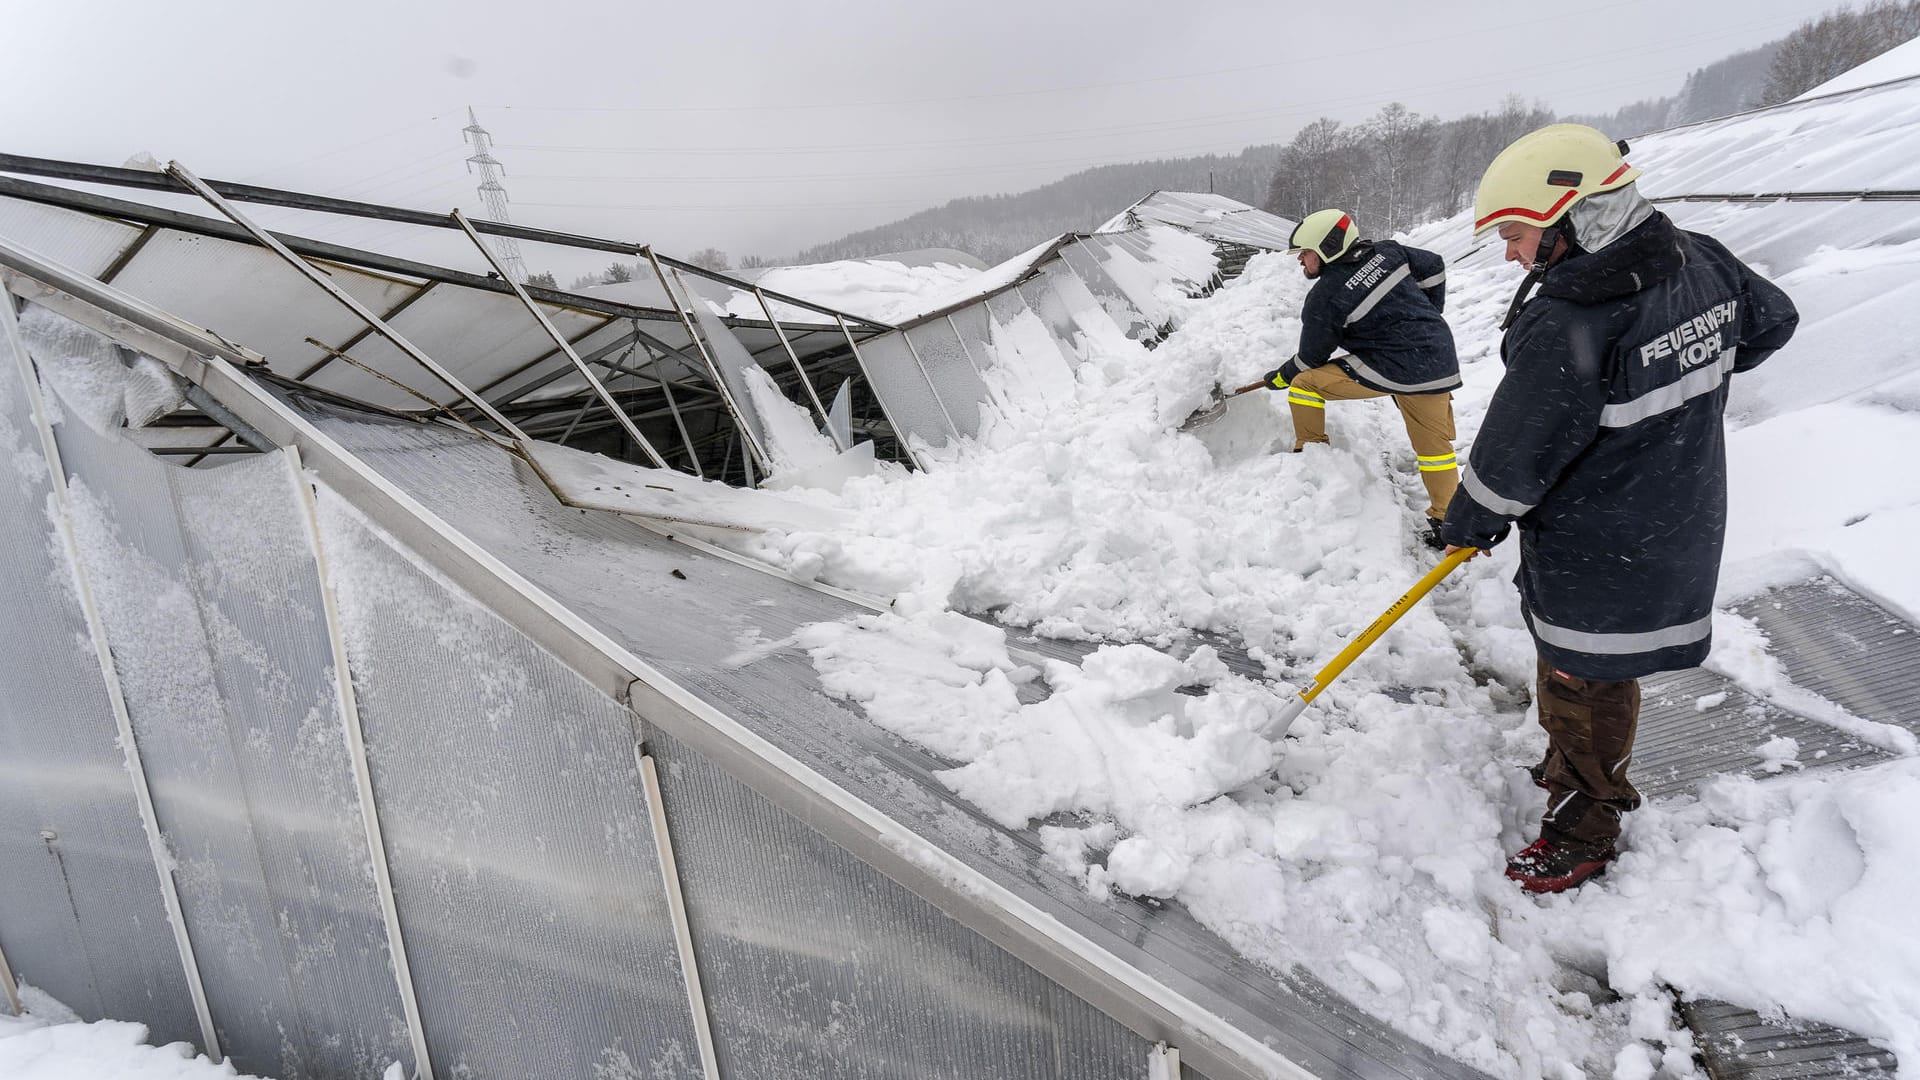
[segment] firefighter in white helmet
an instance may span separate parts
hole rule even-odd
[[[1315,281],[1303,305],[1301,337],[1296,355],[1266,377],[1268,387],[1286,391],[1294,424],[1296,453],[1311,443],[1327,443],[1325,411],[1327,402],[1392,396],[1402,416],[1429,499],[1423,542],[1440,548],[1439,527],[1458,483],[1450,392],[1461,384],[1452,334],[1441,314],[1445,296],[1445,262],[1438,254],[1392,242],[1363,239],[1350,214],[1330,208],[1306,216],[1289,239],[1306,277]]]
[[[1521,547],[1517,584],[1522,613],[1536,643],[1539,720],[1549,736],[1545,759],[1528,771],[1548,795],[1538,840],[1511,858],[1506,873],[1530,892],[1560,892],[1601,872],[1614,857],[1623,814],[1640,804],[1628,775],[1639,708],[1639,676],[1698,665],[1707,655],[1726,515],[1723,415],[1731,376],[1754,368],[1789,340],[1798,322],[1792,301],[1710,237],[1681,230],[1639,194],[1625,147],[1586,125],[1555,124],[1514,141],[1488,167],[1476,195],[1475,233],[1497,230],[1507,258],[1530,270],[1503,324],[1505,374],[1491,401],[1441,533],[1450,546],[1491,548],[1518,522]]]

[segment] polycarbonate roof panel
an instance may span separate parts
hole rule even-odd
[[[1138,340],[1150,340],[1156,333],[1154,320],[1145,315],[1139,305],[1105,268],[1104,261],[1092,250],[1077,242],[1062,248],[1062,260],[1087,290],[1093,295],[1116,324],[1123,328],[1129,337]]]
[[[715,314],[763,322],[768,321],[768,307],[784,327],[832,327],[837,325],[831,316],[800,307],[769,299],[765,309],[752,291],[694,274],[668,269],[669,274],[679,274],[681,280],[696,297],[705,301]],[[663,294],[658,277],[643,258],[633,280],[586,287],[580,293],[626,304],[672,310],[676,305]]]
[[[783,320],[781,324],[789,347],[803,360],[823,353],[845,349],[846,337],[837,324],[810,327],[788,324]],[[784,358],[786,350],[773,330],[736,325],[732,327],[734,333],[745,346],[757,356],[776,355]]]
[[[1837,252],[1910,242],[1920,238],[1920,205],[1913,202],[1801,201],[1733,202],[1665,202],[1659,207],[1683,228],[1713,235],[1751,265],[1773,278],[1835,257]]]
[[[1650,198],[1703,193],[1797,192],[1920,189],[1920,154],[1913,149],[1920,138],[1920,78],[1807,101],[1786,103],[1766,110],[1649,134],[1632,140],[1628,160],[1645,171],[1638,187]]]
[[[1778,356],[1732,383],[1729,413],[1744,421],[1868,391],[1888,381],[1890,365],[1915,356],[1920,340],[1920,281],[1911,252],[1920,238],[1920,206],[1912,202],[1675,202],[1660,205],[1681,227],[1710,234],[1787,291],[1802,314],[1794,338]]]
[[[524,370],[514,370],[472,387],[490,400],[508,399],[526,394],[531,397],[554,396],[563,383],[577,387],[586,386],[569,358],[555,351],[554,355],[527,366],[523,361]],[[584,359],[595,356],[611,346],[611,350],[590,364],[596,374],[605,381],[615,374],[603,365],[607,362],[616,362],[626,366],[644,365],[645,357],[633,343],[631,322],[615,319],[600,326],[572,343],[576,354]],[[526,388],[562,371],[568,374],[528,392]]]
[[[472,388],[488,384],[558,347],[516,296],[442,284],[390,320],[392,328]],[[349,352],[354,359],[384,373],[445,404],[457,396],[382,336],[370,335]],[[336,362],[310,380],[314,385],[383,406],[404,409],[418,409],[421,403],[386,383],[350,365]],[[608,320],[542,306],[560,333],[569,340]]]
[[[908,346],[904,333],[896,331],[861,342],[859,349],[868,384],[880,401],[903,442],[939,448],[959,437],[955,419],[950,416],[922,367]]]
[[[669,271],[678,274],[681,283],[691,292],[704,301],[715,314],[767,322],[770,314],[783,325],[806,326],[834,325],[831,317],[804,308],[768,299],[765,307],[752,290],[737,288],[731,284],[677,271]]]
[[[754,443],[765,453],[767,447],[765,426],[755,405],[748,380],[748,370],[758,365],[748,351],[708,306],[696,302],[693,314],[710,354],[710,359],[728,391],[731,400],[729,409]]]
[[[303,341],[307,335],[337,345],[365,326],[360,319],[278,256],[257,246],[165,229],[153,237],[115,278],[113,285],[193,324],[212,330],[227,340],[259,352],[282,374],[295,375],[325,354]],[[329,265],[329,280],[376,313],[388,311],[419,286]]]
[[[1114,231],[1143,223],[1160,223],[1174,226],[1210,239],[1271,250],[1285,250],[1296,222],[1217,194],[1161,191],[1154,193],[1105,224],[1099,231]]]
[[[118,221],[7,197],[0,197],[0,236],[49,260],[89,276],[98,277],[141,232],[141,228]]]

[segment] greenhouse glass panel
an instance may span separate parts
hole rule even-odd
[[[446,580],[415,562],[324,488],[320,500],[323,547],[332,569],[398,906],[429,1047],[438,1074],[482,1080],[525,1076],[692,1078],[700,1075],[700,1061],[637,766],[633,715]]]

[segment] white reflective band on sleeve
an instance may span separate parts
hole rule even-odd
[[[1402,384],[1386,378],[1370,367],[1358,355],[1351,355],[1338,358],[1345,360],[1352,368],[1356,374],[1392,392],[1403,393],[1417,393],[1452,389],[1461,385],[1461,380],[1457,374],[1419,384]]]
[[[1345,325],[1351,325],[1367,315],[1397,284],[1410,276],[1410,268],[1404,264],[1380,280],[1346,318]]]
[[[1446,279],[1446,272],[1443,270],[1428,278],[1416,280],[1416,284],[1423,289],[1429,289],[1437,285],[1444,283]]]
[[[1544,642],[1560,647],[1598,655],[1631,655],[1699,642],[1711,635],[1712,613],[1700,619],[1652,631],[1633,633],[1599,633],[1571,630],[1548,623],[1536,614],[1529,613],[1535,634]]]
[[[1534,508],[1534,504],[1526,504],[1500,496],[1487,487],[1468,466],[1461,469],[1460,483],[1472,498],[1483,506],[1498,513],[1519,517],[1529,512]]]
[[[1616,428],[1625,427],[1678,408],[1694,398],[1709,393],[1720,386],[1734,366],[1735,353],[1728,349],[1714,366],[1698,368],[1674,382],[1627,402],[1604,406],[1599,417],[1599,426]]]

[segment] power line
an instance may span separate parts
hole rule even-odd
[[[493,105],[488,108],[512,111],[619,113],[709,113],[762,112],[916,106],[1029,97],[1123,88],[1298,67],[1299,61],[1289,60],[1135,79],[973,94],[886,100],[738,105],[657,106],[625,106]],[[1617,0],[1612,4],[1584,6],[1558,14],[1543,14],[1530,17],[1529,26],[1575,18],[1587,20],[1602,12],[1641,3],[1645,0]],[[1417,47],[1486,36],[1483,30],[1474,29],[1446,35],[1398,42],[1378,47],[1376,51]]]
[[[912,142],[712,147],[659,146],[609,146],[522,143],[500,144],[505,148],[540,153],[619,156],[799,156],[829,154],[891,153],[907,150],[990,148],[1211,126],[1306,115],[1319,110],[1372,101],[1482,86],[1536,74],[1608,66],[1619,56],[1678,51],[1750,31],[1755,26],[1767,26],[1800,20],[1776,20],[1772,23],[1750,24],[1736,32],[1715,32],[1670,40],[1654,49],[1640,45],[1587,56],[1575,61],[1557,60],[1519,69],[1508,69],[1445,82],[1395,88],[1291,103],[1285,107],[1234,113],[1216,113],[1100,128],[1080,128],[997,137],[976,137]],[[1639,85],[1667,76],[1647,76],[1624,85]],[[1608,87],[1573,87],[1573,94]],[[1161,150],[1147,153],[1186,152]]]
[[[639,211],[662,213],[721,212],[751,212],[762,211],[794,213],[820,210],[859,209],[881,206],[926,206],[926,199],[907,199],[903,200],[867,200],[845,203],[822,203],[779,205],[740,204],[724,205],[670,205],[520,202],[516,205],[528,207]]]
[[[417,120],[374,136],[342,146],[329,149],[292,162],[266,169],[237,178],[237,182],[249,182],[283,169],[289,169],[360,148],[427,124],[439,121],[452,113],[442,112],[421,120]]]

